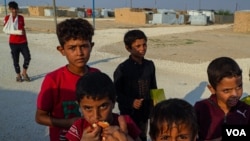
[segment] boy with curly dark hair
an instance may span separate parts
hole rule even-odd
[[[94,44],[92,41],[92,37],[94,34],[94,29],[90,23],[86,20],[80,18],[76,19],[67,19],[58,24],[56,32],[60,44],[56,49],[68,60],[68,64],[49,73],[45,77],[41,86],[41,89],[38,96],[37,101],[36,122],[43,125],[49,126],[50,140],[53,141],[66,140],[65,135],[70,127],[76,119],[81,117],[78,104],[76,102],[76,83],[80,77],[89,73],[100,71],[98,69],[90,67],[87,64]]]

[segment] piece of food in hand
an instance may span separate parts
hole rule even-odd
[[[97,124],[103,128],[105,128],[109,126],[109,123],[105,121],[98,121]]]
[[[97,125],[95,122],[93,125],[92,123],[92,127],[95,127],[93,128],[97,127]]]

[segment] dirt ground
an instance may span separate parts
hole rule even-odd
[[[186,33],[174,34],[161,36],[151,37],[148,40],[148,49],[146,57],[155,59],[168,60],[180,62],[193,63],[200,63],[205,61],[209,61],[215,58],[221,56],[229,56],[235,58],[248,58],[249,56],[250,44],[249,40],[250,38],[250,34],[238,33],[233,32],[233,26],[229,27],[231,28],[213,30],[207,31]],[[126,51],[122,42],[120,42],[115,44],[103,47],[102,50],[108,52],[121,55],[121,56],[128,55]]]
[[[197,63],[211,60],[219,56],[229,56],[235,58],[245,58],[249,57],[250,38],[250,34],[244,33],[237,33],[233,32],[233,24],[229,28],[197,32],[183,33],[152,37],[148,38],[148,50],[146,56],[147,58],[168,60],[182,62],[193,63]],[[55,33],[55,23],[52,18],[48,19],[43,17],[37,18],[25,18],[27,32],[36,32],[51,33]],[[129,29],[133,28],[150,27],[155,27],[164,26],[170,28],[173,26],[183,26],[183,25],[156,25],[149,24],[143,25],[134,25],[117,23],[112,19],[105,19],[101,20],[94,20],[96,30],[102,29],[117,28],[122,28]],[[100,51],[112,53],[123,56],[127,56],[128,54],[124,47],[123,42],[119,42],[117,43],[102,47]],[[65,18],[58,18],[57,22],[61,21]],[[92,23],[93,25],[93,19],[88,19]],[[185,27],[190,25],[184,25]]]
[[[26,19],[25,17],[26,29],[27,31],[32,32],[36,32],[51,33],[55,33],[55,22],[53,18],[39,17],[27,17]],[[166,26],[170,26],[168,25],[152,25],[154,24],[136,25],[130,24],[116,23],[114,20],[114,18],[98,19],[93,20],[92,18],[86,18],[95,28],[97,30],[101,29],[118,28],[130,28],[149,27],[153,27]],[[57,23],[58,23],[65,19],[65,18],[60,17],[58,18],[57,19]]]

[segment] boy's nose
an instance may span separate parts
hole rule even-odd
[[[77,54],[82,55],[83,55],[83,50],[80,46],[78,49],[77,47]]]
[[[93,118],[98,121],[99,121],[101,116],[100,115],[100,111],[99,110],[95,110],[93,114]]]
[[[238,91],[235,89],[233,89],[231,95],[236,96],[238,95]]]

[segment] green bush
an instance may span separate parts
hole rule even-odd
[[[232,13],[228,10],[220,10],[214,13],[217,15],[233,15],[233,13]]]

